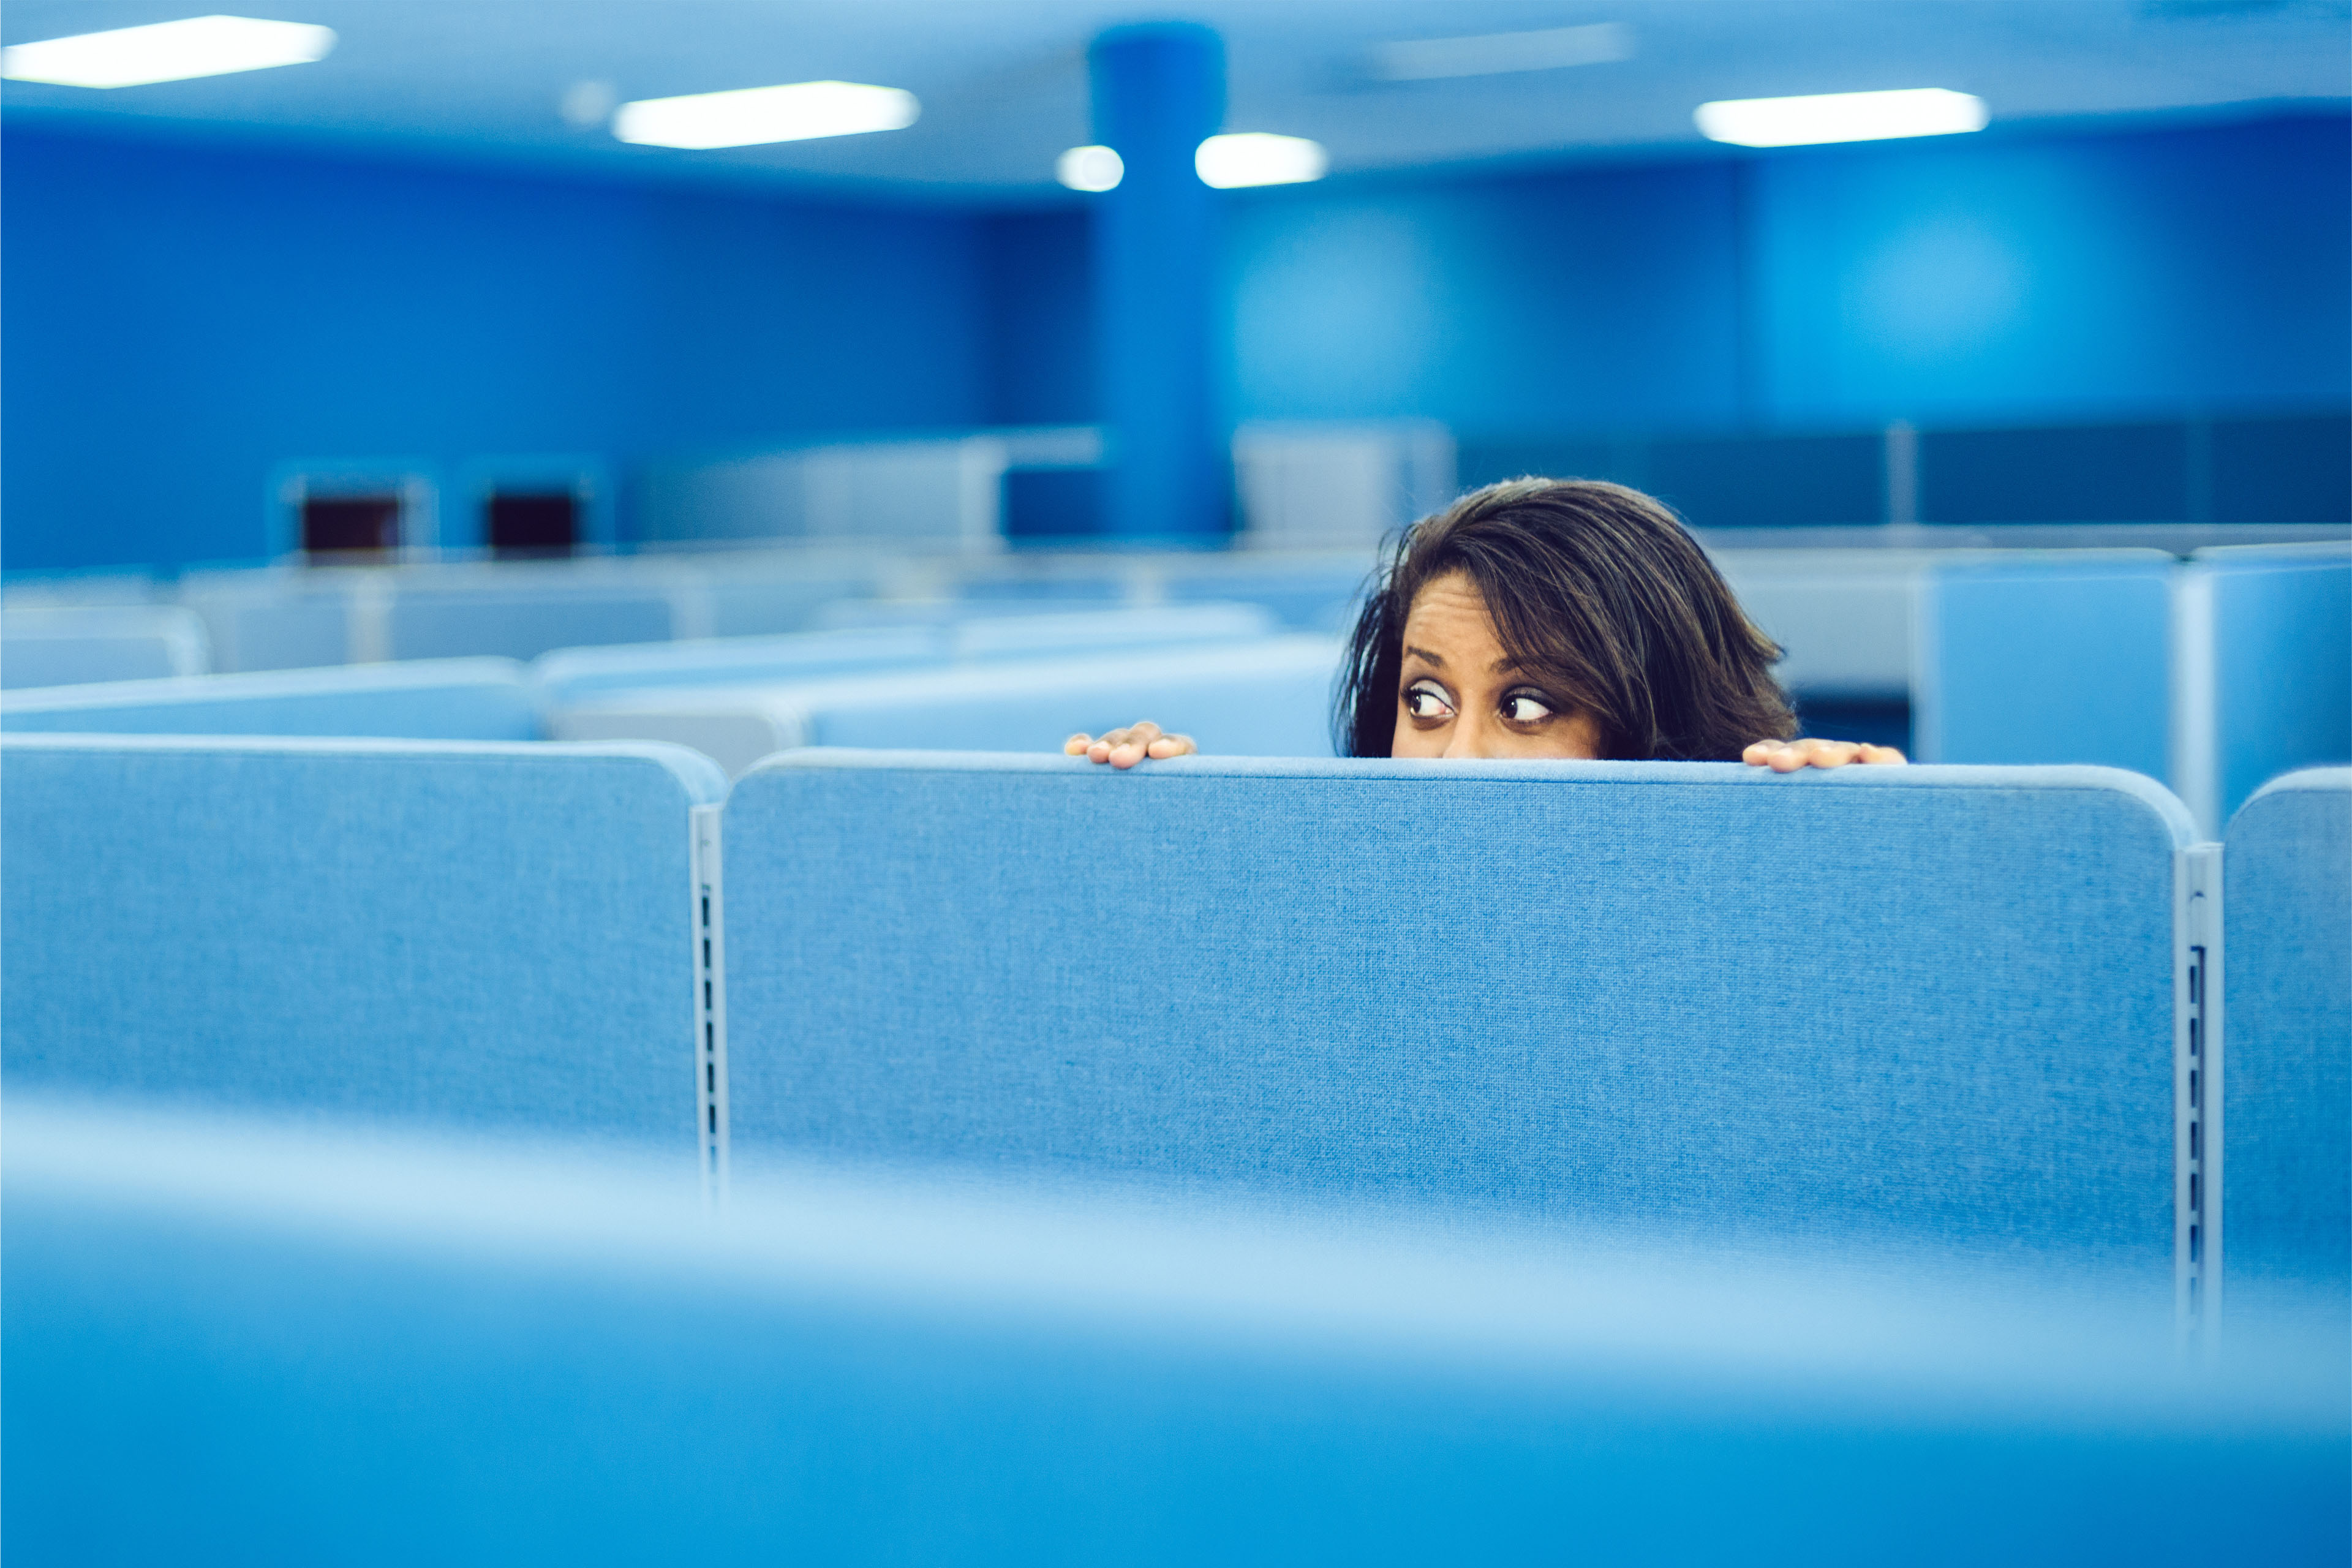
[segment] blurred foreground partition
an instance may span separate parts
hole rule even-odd
[[[934,669],[740,685],[714,685],[588,693],[549,712],[550,733],[572,741],[656,740],[688,746],[717,760],[732,777],[774,752],[810,746],[917,746],[945,751],[999,751],[1056,757],[1074,731],[1094,734],[1147,719],[1195,738],[1203,750],[1228,755],[1329,755],[1330,706],[1341,650],[1330,637],[1297,637],[1228,639],[1221,636],[1194,647],[1175,638],[1162,646],[992,643],[988,656]],[[1050,635],[1052,616],[1028,623],[1035,635]],[[992,632],[1013,623],[983,621],[970,629]],[[1208,605],[1157,613],[1179,620]]]
[[[211,668],[209,646],[203,622],[187,609],[167,605],[16,606],[0,613],[0,688],[19,689],[199,675]]]
[[[1061,757],[814,750],[776,756],[737,782],[726,812],[733,1155],[961,1162],[992,1170],[1082,1170],[1316,1200],[1384,1199],[1725,1245],[1763,1240],[1922,1245],[2127,1279],[2152,1318],[2192,1315],[2200,1200],[2175,1159],[2192,1000],[2176,890],[2209,870],[2180,804],[2145,778],[2104,769],[1861,769],[1790,777],[1729,764],[1178,759],[1119,773]]]
[[[2263,788],[2235,814],[2227,836],[2221,1036],[2223,1263],[2229,1335],[2267,1332],[2280,1313],[2322,1305],[2338,1339],[2352,1328],[2352,768],[2293,773]]]
[[[707,838],[725,782],[707,760],[675,749],[393,742],[12,735],[0,742],[7,782],[0,801],[0,1061],[8,1087],[182,1100],[266,1110],[292,1121],[339,1114],[594,1138],[656,1149],[689,1174],[715,1133],[716,1040],[704,1044],[711,1011]]]
[[[330,668],[129,681],[0,694],[0,731],[202,735],[361,736],[458,741],[530,741],[540,737],[537,700],[521,666],[503,658],[413,661]]]
[[[1345,1221],[1064,1186],[1039,1192],[807,1165],[740,1186],[723,1213],[704,1212],[660,1174],[577,1153],[147,1114],[14,1095],[5,1132],[7,1552],[16,1564],[657,1562],[683,1555],[842,1563],[1731,1562],[1799,1564],[2340,1563],[2348,1506],[2342,1346],[2299,1341],[2221,1377],[2191,1371],[2127,1311],[1918,1258],[1895,1284],[1818,1258],[1707,1258],[1630,1253],[1517,1230],[1441,1230],[1370,1213]]]

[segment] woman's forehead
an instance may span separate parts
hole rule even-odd
[[[1465,574],[1456,571],[1433,579],[1420,588],[1408,609],[1404,642],[1439,652],[1435,643],[1465,655],[1476,655],[1498,647],[1488,608],[1475,584]]]

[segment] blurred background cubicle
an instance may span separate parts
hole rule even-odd
[[[1259,604],[1293,632],[1339,631],[1381,538],[1469,486],[1525,472],[1607,477],[1654,491],[1685,513],[1790,657],[1784,670],[1811,731],[1895,742],[1946,761],[2111,761],[2168,778],[2210,821],[2263,770],[2347,755],[2340,542],[2351,521],[2343,16],[2323,4],[1715,5],[1195,7],[1205,23],[1087,51],[1127,15],[1108,5],[408,7],[337,0],[273,41],[297,67],[199,75],[19,50],[6,93],[5,682],[10,688],[775,634],[843,623],[845,600],[1100,608],[1203,598]],[[2269,651],[2219,688],[2199,572],[2158,570],[2134,620],[2073,552],[2137,550],[2142,574],[2213,549],[2285,544],[2312,583],[2263,611]],[[1934,85],[1962,108],[1950,122],[1702,132],[1695,108],[1772,96]],[[692,124],[693,95],[774,79],[868,83],[880,106],[784,129]],[[170,20],[147,5],[26,3],[11,11],[14,45]],[[1239,132],[1210,175],[1176,179],[1138,149]],[[2231,721],[2272,738],[2259,765],[2221,757]],[[1941,572],[2009,561],[1946,605]],[[1087,153],[1122,124],[1135,171]]]
[[[1105,4],[404,5],[332,0],[247,35],[152,35],[128,68],[75,37],[173,20],[144,0],[26,0],[12,9],[5,115],[5,667],[11,689],[777,635],[871,622],[1207,601],[1256,605],[1290,634],[1339,633],[1382,538],[1468,487],[1524,472],[1610,478],[1655,492],[1687,517],[1789,657],[1783,670],[1811,731],[1894,742],[1941,761],[2110,762],[2166,778],[2210,824],[2272,772],[2352,756],[2342,542],[2352,531],[2345,16],[2319,1],[2103,0],[2044,8],[1976,3],[1200,5],[1179,26]],[[772,82],[852,83],[824,101],[696,98]],[[1832,117],[1811,127],[1739,121],[1792,98]],[[2265,735],[2257,761],[2225,754],[2236,731]],[[2269,599],[2224,592],[2260,568]]]

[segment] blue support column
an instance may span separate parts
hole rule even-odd
[[[1093,112],[1097,142],[1116,150],[1125,165],[1121,184],[1096,198],[1092,226],[1099,393],[1112,464],[1106,486],[1106,531],[1130,539],[1214,539],[1230,531],[1230,442],[1222,413],[1217,344],[1218,195],[1198,180],[1193,160],[1199,142],[1221,131],[1225,104],[1223,49],[1218,35],[1196,25],[1165,24],[1117,28],[1101,35],[1089,51]]]

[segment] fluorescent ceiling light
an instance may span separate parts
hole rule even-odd
[[[57,38],[0,49],[0,75],[12,79],[91,88],[108,89],[197,78],[316,61],[327,56],[337,40],[333,30],[322,26],[216,15]]]
[[[1194,158],[1196,172],[1204,184],[1216,188],[1234,188],[1313,181],[1322,178],[1328,170],[1328,153],[1320,144],[1308,139],[1265,133],[1234,133],[1213,136],[1200,143]]]
[[[1720,101],[1701,104],[1693,115],[1699,131],[1711,140],[1748,146],[1769,147],[1912,137],[1979,132],[1989,120],[1983,100],[1971,95],[1938,88]]]
[[[1105,192],[1117,187],[1123,178],[1124,163],[1116,150],[1101,145],[1087,145],[1067,149],[1056,160],[1055,177],[1061,184],[1074,190],[1090,193]]]
[[[623,104],[613,120],[613,134],[626,142],[679,148],[706,149],[769,143],[901,129],[916,121],[920,107],[913,94],[892,88],[831,80],[822,80],[634,101]]]
[[[1369,71],[1375,79],[1392,81],[1435,79],[1541,70],[1623,60],[1633,55],[1632,30],[1621,23],[1601,23],[1530,31],[1393,42],[1375,46],[1370,50]]]

